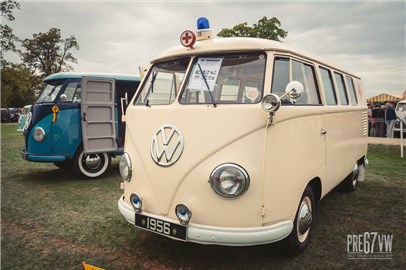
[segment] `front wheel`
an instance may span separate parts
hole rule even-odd
[[[111,162],[111,157],[106,153],[86,154],[83,149],[83,147],[79,148],[74,157],[73,164],[74,169],[77,174],[81,177],[90,178],[95,178],[100,176],[106,172]]]
[[[310,186],[307,186],[301,198],[294,222],[292,231],[288,237],[283,240],[283,244],[288,252],[293,255],[297,255],[303,252],[307,247],[310,241],[312,235],[314,223],[315,211],[315,202],[313,190]]]

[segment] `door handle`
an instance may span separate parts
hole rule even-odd
[[[87,121],[86,113],[83,113],[83,119],[82,117],[83,121]]]
[[[326,135],[327,134],[327,130],[323,128],[322,128],[320,132],[321,135]]]

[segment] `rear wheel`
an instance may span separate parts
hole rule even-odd
[[[357,187],[358,183],[363,181],[365,176],[365,168],[364,164],[355,164],[352,172],[345,178],[341,184],[341,187],[344,191],[351,192],[355,191]]]
[[[302,196],[296,215],[294,222],[292,231],[288,237],[283,240],[283,243],[288,252],[293,255],[297,255],[301,253],[306,249],[308,245],[312,235],[314,222],[315,212],[315,202],[313,190],[310,186],[307,186]]]
[[[89,178],[95,178],[100,176],[106,172],[111,162],[111,157],[106,153],[86,154],[81,146],[76,153],[73,160],[73,167],[75,171],[79,176]]]

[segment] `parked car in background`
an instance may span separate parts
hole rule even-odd
[[[14,123],[18,122],[19,118],[21,114],[22,110],[21,108],[9,108],[10,116],[10,122],[14,122]]]
[[[17,131],[23,131],[24,128],[27,121],[28,116],[31,109],[32,105],[26,105],[22,110],[21,114],[18,120],[18,124]]]
[[[401,100],[403,101],[399,101],[395,109],[396,113],[397,119],[395,123],[394,133],[395,135],[399,133],[400,136],[400,128],[401,120],[403,123],[403,132],[405,135],[406,131],[406,100]]]
[[[10,113],[8,109],[6,108],[1,108],[1,122],[4,123],[10,122]]]

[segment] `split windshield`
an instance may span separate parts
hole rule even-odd
[[[58,94],[63,84],[63,81],[48,81],[45,85],[43,90],[41,93],[41,94],[36,102],[37,103],[41,103],[54,102],[54,101]]]
[[[174,102],[179,92],[183,79],[187,78],[184,84],[184,89],[179,99],[180,104],[247,104],[258,103],[262,97],[265,72],[266,54],[263,52],[252,52],[248,53],[207,55],[194,58],[188,75],[185,74],[191,58],[185,58],[169,62],[157,64],[152,68],[136,101],[136,105],[167,105]]]
[[[143,105],[147,106],[156,105],[167,105],[172,103],[176,98],[178,92],[179,92],[181,83],[184,77],[187,67],[190,61],[190,58],[183,58],[181,59],[175,60],[157,64],[153,67],[146,80],[143,86],[142,90],[138,96],[136,102],[137,105]]]

